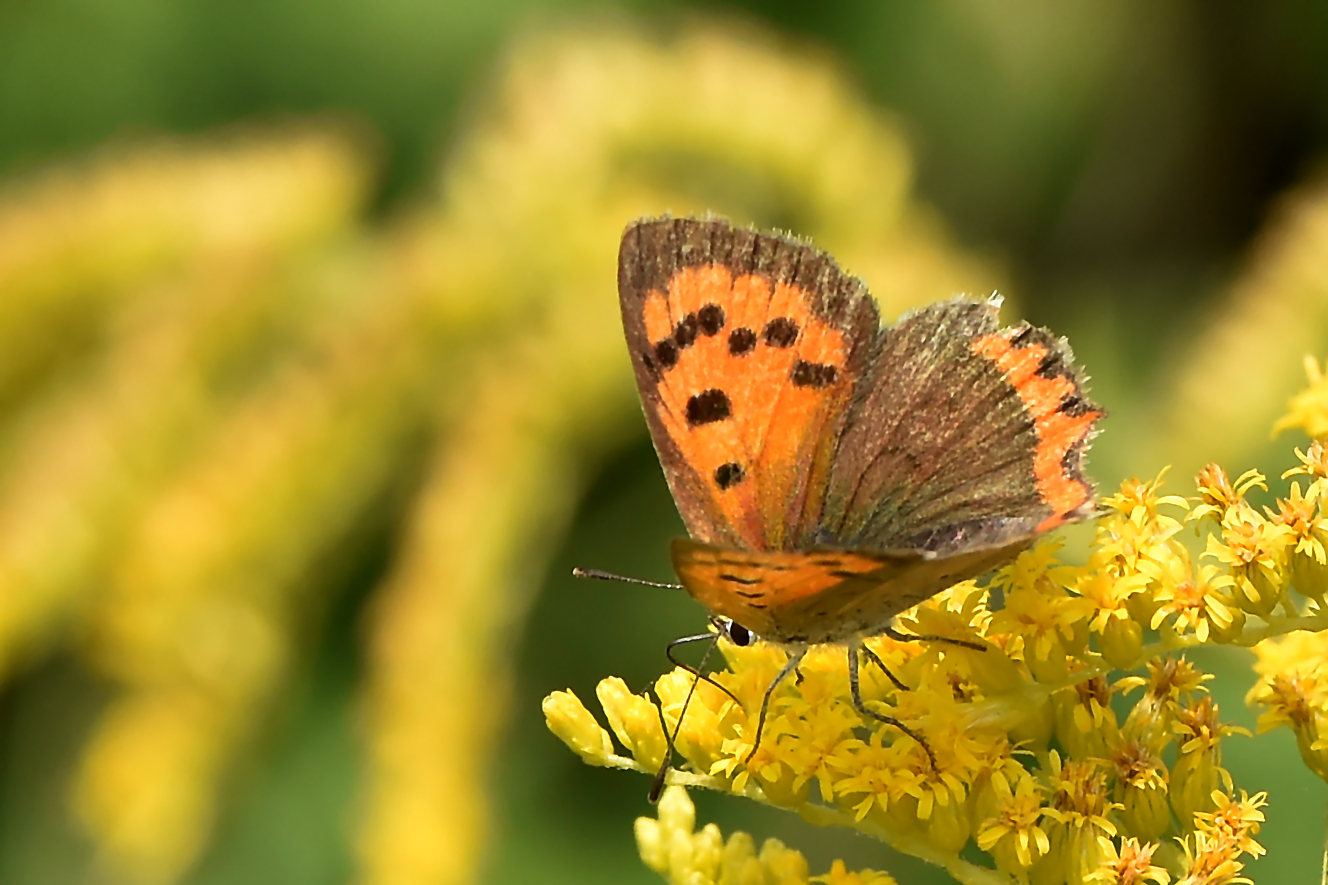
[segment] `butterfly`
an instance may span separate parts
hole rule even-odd
[[[1089,399],[1067,342],[1027,323],[1001,328],[998,297],[950,299],[911,312],[885,327],[864,283],[842,271],[831,256],[796,238],[735,227],[723,220],[667,217],[637,220],[622,235],[617,280],[624,330],[646,419],[665,476],[690,537],[672,542],[672,564],[684,588],[741,642],[754,636],[785,648],[789,659],[764,696],[757,741],[773,691],[814,644],[847,645],[853,704],[862,713],[900,728],[932,751],[911,727],[865,708],[859,691],[859,653],[875,660],[863,639],[894,632],[893,618],[939,591],[1009,561],[1046,531],[1094,513],[1094,491],[1082,468],[1085,454],[1103,410]]]

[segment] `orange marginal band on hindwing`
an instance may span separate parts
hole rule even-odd
[[[1024,326],[1004,333],[986,336],[972,343],[973,350],[994,362],[1005,374],[1020,396],[1037,426],[1038,445],[1034,457],[1034,470],[1039,492],[1053,510],[1037,527],[1039,531],[1050,530],[1091,501],[1092,489],[1083,478],[1081,470],[1082,452],[1096,423],[1105,414],[1083,397],[1082,386],[1067,357],[1068,349],[1041,330]]]

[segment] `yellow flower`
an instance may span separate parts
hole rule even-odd
[[[1235,587],[1235,578],[1215,565],[1203,564],[1195,571],[1186,555],[1176,557],[1164,568],[1157,570],[1158,589],[1155,596],[1157,606],[1150,623],[1151,629],[1166,628],[1181,636],[1191,632],[1200,643],[1208,642],[1210,636],[1218,641],[1231,641],[1245,625],[1245,613],[1237,607],[1230,588]]]
[[[1230,776],[1220,765],[1220,742],[1222,738],[1234,734],[1249,734],[1244,728],[1222,724],[1218,719],[1218,706],[1205,696],[1197,702],[1178,708],[1173,730],[1179,737],[1179,754],[1171,776],[1171,802],[1183,829],[1189,829],[1197,813],[1209,810],[1213,807],[1212,796],[1220,785],[1230,789]]]
[[[1042,790],[1035,779],[1021,767],[1013,766],[1009,772],[995,771],[979,798],[984,823],[977,835],[977,846],[991,854],[999,870],[1016,875],[1023,874],[1050,849],[1050,842],[1042,821],[1045,812]]]
[[[1053,706],[1056,711],[1057,737],[1062,747],[1070,757],[1079,759],[1094,758],[1105,759],[1110,753],[1110,747],[1119,742],[1119,726],[1109,701],[1115,687],[1109,685],[1104,677],[1094,677],[1077,683],[1070,689],[1057,693],[1053,699]]]
[[[1136,478],[1127,479],[1122,484],[1119,492],[1103,499],[1100,506],[1116,511],[1122,518],[1139,525],[1151,525],[1168,537],[1181,527],[1179,521],[1162,513],[1159,508],[1164,505],[1188,509],[1189,504],[1183,497],[1159,495],[1160,489],[1167,471],[1165,468],[1156,479],[1146,483]]]
[[[887,874],[868,870],[863,870],[856,872],[847,871],[842,861],[836,860],[833,864],[830,872],[821,876],[812,877],[811,881],[822,883],[826,885],[896,885],[896,880]]]
[[[1250,613],[1266,617],[1283,598],[1287,581],[1284,567],[1286,550],[1292,539],[1291,528],[1269,521],[1249,507],[1232,509],[1223,521],[1220,536],[1210,535],[1204,555],[1217,560],[1230,570],[1235,583],[1237,604]]]
[[[1194,667],[1185,657],[1163,659],[1150,662],[1148,666],[1149,677],[1146,681],[1138,677],[1127,677],[1116,684],[1121,688],[1147,685],[1146,691],[1128,715],[1124,731],[1127,738],[1140,740],[1158,753],[1171,738],[1172,727],[1178,702],[1181,698],[1204,690],[1203,683],[1213,678]]]
[[[1147,840],[1155,840],[1165,834],[1171,824],[1171,813],[1168,798],[1168,773],[1161,757],[1141,741],[1129,740],[1115,748],[1110,758],[1115,770],[1116,798],[1121,808],[1121,819],[1128,831]]]
[[[1037,681],[1052,684],[1063,681],[1069,673],[1069,655],[1080,651],[1086,639],[1075,628],[1084,626],[1092,609],[1091,601],[1072,596],[1065,590],[1065,583],[1072,580],[1072,570],[1054,566],[1055,544],[1039,544],[1022,554],[1009,566],[998,571],[992,578],[992,586],[1004,592],[1006,606],[991,617],[990,633],[1012,636],[1013,642],[1007,645],[1008,652],[1021,658]]]
[[[1274,437],[1285,430],[1298,427],[1304,429],[1307,434],[1316,440],[1328,436],[1328,381],[1314,357],[1308,355],[1303,358],[1309,386],[1295,395],[1289,402],[1287,414],[1277,420],[1273,428]]]
[[[1252,469],[1245,472],[1232,484],[1223,468],[1216,464],[1210,464],[1201,470],[1196,480],[1200,496],[1200,504],[1191,511],[1188,518],[1195,521],[1207,518],[1214,518],[1224,523],[1230,515],[1246,508],[1245,497],[1251,488],[1267,489],[1266,478],[1257,470]]]
[[[1100,867],[1108,856],[1108,848],[1117,831],[1109,816],[1119,805],[1109,800],[1106,790],[1106,775],[1094,760],[1067,760],[1063,765],[1058,754],[1052,752],[1049,776],[1052,794],[1050,805],[1046,813],[1051,822],[1048,827],[1049,849],[1032,870],[1033,881],[1048,881],[1047,876],[1064,876],[1063,880],[1075,885],[1088,881],[1088,876]]]
[[[1237,800],[1226,794],[1218,792],[1212,798],[1216,808],[1214,812],[1196,814],[1196,829],[1234,847],[1237,851],[1258,857],[1265,853],[1265,849],[1251,838],[1258,833],[1265,818],[1261,809],[1266,805],[1267,793],[1261,792],[1253,796],[1241,790],[1241,799]]]
[[[1276,525],[1285,527],[1293,546],[1288,554],[1290,579],[1293,587],[1301,594],[1322,603],[1328,587],[1328,519],[1321,515],[1319,504],[1326,486],[1321,480],[1313,482],[1303,497],[1298,481],[1291,484],[1289,498],[1277,500],[1279,512],[1275,515],[1270,512],[1271,521]]]
[[[1293,451],[1301,464],[1285,471],[1282,475],[1284,479],[1296,475],[1306,475],[1314,477],[1315,481],[1328,479],[1328,451],[1317,437],[1305,452],[1297,448]]]
[[[1166,870],[1152,863],[1152,857],[1158,846],[1154,844],[1142,844],[1135,838],[1123,839],[1118,851],[1114,843],[1110,843],[1105,852],[1105,856],[1098,868],[1087,876],[1085,880],[1106,885],[1145,885],[1150,882],[1156,885],[1168,885],[1171,877]]]
[[[1136,665],[1143,648],[1143,625],[1136,620],[1129,605],[1132,596],[1146,589],[1150,580],[1148,575],[1141,572],[1126,576],[1117,575],[1106,569],[1100,569],[1082,576],[1075,588],[1081,597],[1092,603],[1096,611],[1089,622],[1089,630],[1100,635],[1099,647],[1107,661],[1114,667],[1127,668]]]
[[[1237,875],[1245,867],[1240,860],[1237,848],[1224,840],[1203,832],[1195,832],[1180,842],[1184,855],[1184,874],[1177,880],[1176,885],[1252,885],[1251,879]]]
[[[1211,678],[1184,658],[1165,656],[1174,647],[1247,638],[1245,612],[1233,604],[1234,583],[1269,563],[1281,531],[1294,530],[1257,515],[1242,496],[1263,478],[1252,472],[1231,483],[1215,468],[1205,474],[1216,555],[1197,568],[1177,536],[1180,520],[1162,511],[1184,503],[1160,495],[1160,483],[1128,482],[1108,506],[1085,566],[1060,565],[1054,542],[1037,545],[992,577],[987,587],[965,581],[901,617],[901,627],[929,639],[871,637],[859,674],[862,697],[868,708],[899,720],[909,731],[864,716],[851,702],[844,647],[810,648],[794,673],[771,693],[764,727],[758,721],[771,681],[788,660],[784,651],[760,642],[742,648],[720,641],[728,667],[704,683],[678,669],[655,684],[669,728],[677,724],[686,695],[693,694],[676,743],[685,764],[669,781],[724,790],[791,810],[818,824],[851,827],[950,870],[962,881],[985,881],[994,871],[1034,885],[1169,882],[1154,853],[1189,864],[1190,883],[1226,881],[1242,870],[1241,856],[1262,851],[1253,837],[1262,821],[1263,794],[1232,801],[1231,776],[1221,767],[1220,738],[1245,731],[1221,722],[1203,684]],[[773,842],[760,851],[744,833],[728,839],[684,816],[669,830],[665,808],[659,821],[637,823],[643,857],[672,883],[808,882],[802,857]],[[1296,634],[1258,646],[1262,682],[1249,697],[1267,707],[1260,730],[1286,723],[1295,729],[1307,761],[1328,755],[1318,724],[1328,713],[1328,645],[1315,634]],[[605,680],[598,693],[614,730],[635,759],[612,755],[607,736],[570,695],[549,698],[550,720],[597,764],[649,770],[661,734],[655,706],[616,680]],[[830,883],[890,882],[886,875],[837,865],[815,881]],[[1264,633],[1314,626],[1316,616],[1288,613],[1259,626]],[[1109,667],[1127,660],[1144,660],[1148,673],[1112,679]],[[1120,726],[1114,695],[1144,688]],[[1181,850],[1155,844],[1173,830],[1175,819],[1190,836]],[[986,865],[970,861],[970,842],[987,857]],[[1148,627],[1160,630],[1162,642],[1143,644]],[[971,649],[939,637],[983,645]],[[990,608],[997,593],[1005,606]]]

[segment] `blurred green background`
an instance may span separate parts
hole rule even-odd
[[[611,297],[616,232],[636,214],[709,209],[814,236],[872,284],[887,314],[962,289],[1007,293],[1012,312],[1069,336],[1112,417],[1094,448],[1093,473],[1102,487],[1173,464],[1177,492],[1207,459],[1279,475],[1301,438],[1268,442],[1270,423],[1302,380],[1302,353],[1328,354],[1328,204],[1318,177],[1328,143],[1328,7],[1308,0],[1272,4],[980,2],[733,3],[362,0],[190,3],[161,0],[0,0],[0,792],[0,882],[652,882],[632,846],[631,819],[646,812],[644,779],[587,768],[544,730],[539,699],[568,686],[585,699],[608,673],[640,690],[664,669],[664,643],[704,623],[696,605],[669,592],[573,582],[573,564],[667,580],[667,538],[682,532],[636,409]],[[1227,744],[1238,786],[1272,793],[1257,881],[1302,881],[1318,869],[1325,788],[1306,776],[1287,733]],[[701,817],[803,847],[819,872],[835,857],[892,871],[902,882],[945,881],[904,858],[723,797],[697,796]],[[1205,655],[1224,716],[1250,726],[1248,659],[1236,653]]]

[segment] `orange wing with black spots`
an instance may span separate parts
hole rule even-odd
[[[842,273],[827,255],[791,239],[736,229],[721,221],[660,219],[640,222],[627,229],[620,252],[619,287],[624,326],[650,431],[680,512],[693,538],[732,547],[760,550],[794,549],[817,519],[835,448],[856,385],[873,358],[880,334],[876,307],[860,282]]]

